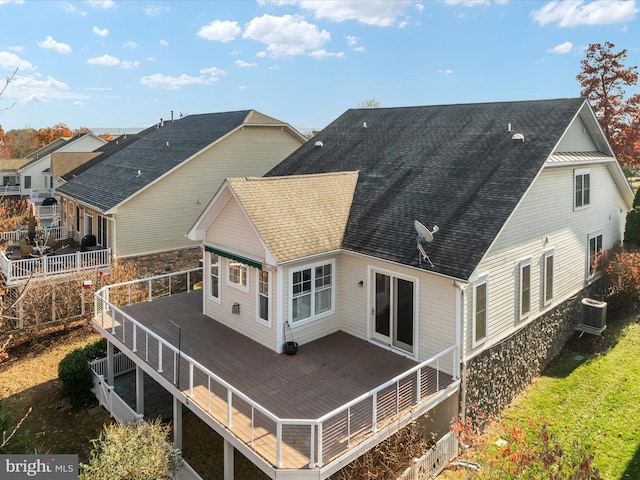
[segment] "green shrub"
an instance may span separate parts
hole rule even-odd
[[[80,466],[80,480],[147,480],[152,479],[157,480],[174,478],[172,474],[181,465],[181,459],[167,438],[169,434],[169,427],[156,421],[151,423],[143,422],[138,422],[126,424],[113,424],[105,425],[104,430],[97,440],[93,440],[94,446],[88,463]]]
[[[640,247],[640,210],[636,208],[627,213],[626,220],[624,235],[624,244],[634,247]],[[637,191],[640,192],[640,189]]]
[[[93,377],[84,348],[79,348],[74,350],[62,359],[58,366],[58,376],[62,383],[63,393],[70,398],[71,405],[75,407],[85,406],[93,401],[95,397],[91,390],[93,386]]]
[[[105,337],[95,342],[84,347],[83,349],[88,362],[90,362],[102,358],[106,357],[107,347],[107,342]]]

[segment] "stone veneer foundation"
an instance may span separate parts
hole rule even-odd
[[[465,390],[461,397],[463,413],[481,423],[483,418],[496,417],[538,376],[561,351],[567,341],[575,331],[574,327],[579,321],[581,314],[581,300],[586,297],[601,298],[602,287],[599,283],[590,286],[550,311],[539,317],[499,343],[480,353],[467,361],[466,367],[462,369],[467,381],[462,383]]]

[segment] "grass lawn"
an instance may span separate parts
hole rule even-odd
[[[594,339],[588,335],[570,340],[563,352],[543,374],[503,414],[501,420],[508,427],[516,422],[521,426],[526,426],[528,418],[550,421],[550,431],[564,448],[569,448],[575,443],[595,445],[596,451],[594,464],[604,479],[640,479],[640,327],[639,318],[634,316],[623,321],[610,315],[607,329],[604,333],[604,347],[600,353],[587,353]]]

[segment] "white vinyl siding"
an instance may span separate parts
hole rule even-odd
[[[626,215],[626,205],[605,164],[591,164],[591,208],[573,211],[573,166],[554,166],[544,168],[502,229],[489,250],[477,267],[477,272],[491,272],[491,294],[489,298],[489,342],[494,343],[509,335],[517,328],[538,317],[544,309],[548,309],[582,290],[588,280],[586,271],[588,235],[602,228],[604,249],[608,249],[622,239]],[[531,281],[531,313],[525,322],[515,323],[513,318],[518,318],[518,302],[514,300],[514,292],[519,291],[513,265],[523,258],[531,258],[531,279],[542,279],[544,264],[544,253],[554,246],[553,300],[545,304],[543,294],[543,281]],[[471,326],[470,322],[465,329],[465,347],[468,352],[473,352]],[[468,319],[472,315],[471,306],[467,305]]]
[[[128,257],[197,246],[195,242],[188,240],[185,235],[216,192],[225,178],[241,176],[261,176],[301,145],[300,141],[279,127],[244,127],[177,168],[155,183],[120,206],[116,214],[117,251],[118,257]]]

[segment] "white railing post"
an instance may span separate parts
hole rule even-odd
[[[282,459],[281,461],[282,453],[282,423],[278,421],[276,425],[276,443],[277,441],[276,448],[276,468],[280,468],[282,465]]]
[[[194,367],[193,362],[189,361],[189,397],[193,397],[193,389]]]
[[[227,426],[228,428],[232,428],[233,424],[232,417],[232,399],[233,395],[232,391],[228,387],[227,392],[227,417],[228,415]]]
[[[158,363],[159,363],[157,372],[161,373],[163,372],[162,351],[163,353],[162,345],[162,341],[158,340],[159,356]]]
[[[374,433],[377,432],[377,392],[374,392],[372,396],[372,430]]]
[[[133,352],[137,352],[137,324],[135,323],[133,323],[133,331],[132,346],[132,350]]]
[[[315,454],[315,424],[311,424],[310,429],[310,457],[309,468],[311,469],[315,467],[315,460],[314,462]]]
[[[149,298],[148,296],[148,301],[152,301],[153,298],[152,293],[152,282],[150,279],[148,282],[148,292]]]
[[[421,398],[421,390],[422,384],[421,386],[422,380],[422,368],[421,368],[416,371],[416,403],[419,403]]]
[[[321,423],[318,423],[318,435],[317,462],[318,466],[322,467],[323,463],[323,422],[319,422]]]

